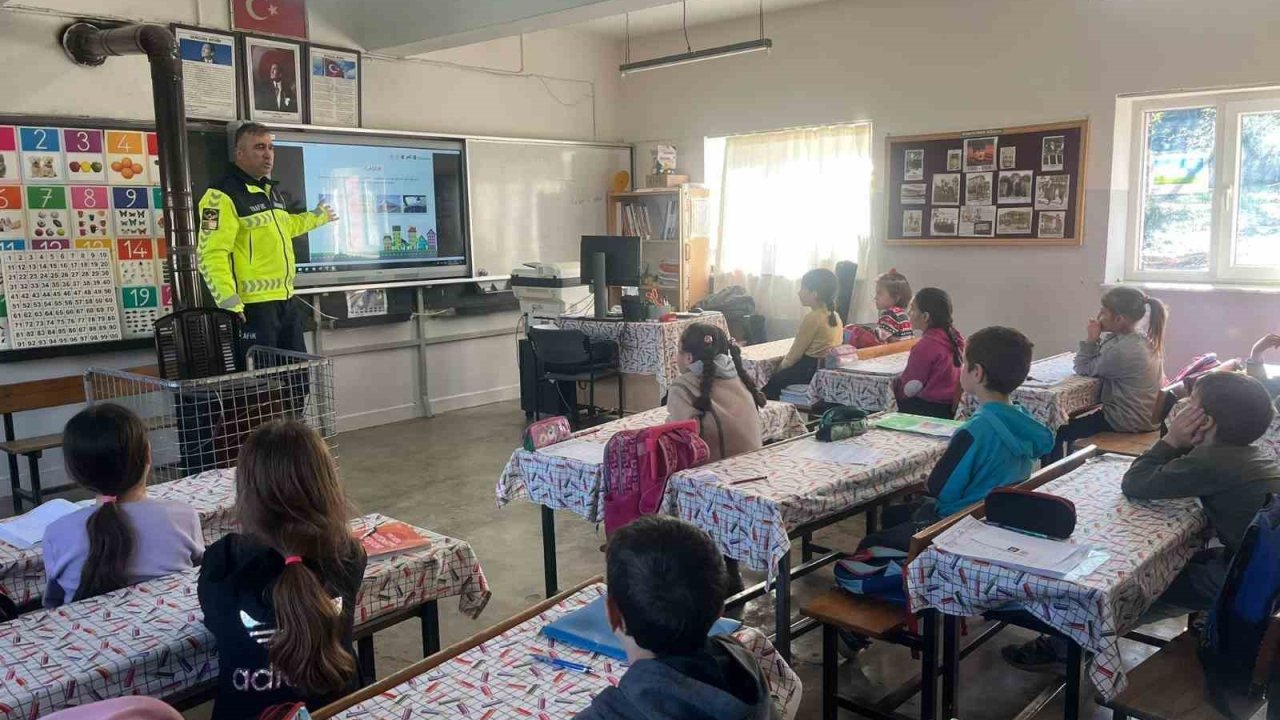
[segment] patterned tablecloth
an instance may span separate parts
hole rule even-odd
[[[833,444],[819,443],[809,438],[768,446],[761,450],[674,474],[670,479],[664,501],[665,511],[695,524],[710,533],[726,556],[745,562],[750,568],[774,574],[778,559],[790,551],[790,532],[795,528],[885,496],[925,479],[945,450],[946,439],[875,429],[866,434]],[[800,455],[806,445],[853,445],[876,454],[869,464],[834,463]]]
[[[166,697],[217,677],[217,655],[212,636],[203,624],[197,594],[197,568],[54,609],[30,613],[0,626],[0,711],[5,717],[28,718],[106,698],[137,694]],[[432,599],[458,596],[463,613],[475,617],[490,598],[487,582],[469,543],[420,530],[433,540],[429,546],[399,554],[370,559],[357,601],[356,624]],[[388,518],[370,514],[352,523],[357,530]]]
[[[234,468],[209,471],[171,482],[152,486],[147,490],[151,498],[175,500],[192,506],[200,516],[205,543],[211,543],[236,529],[232,510],[234,502]],[[48,585],[40,545],[25,550],[0,541],[0,589],[20,606],[40,599]]]
[[[1278,412],[1269,429],[1257,443],[1262,447],[1269,450],[1278,461],[1280,461],[1280,412]]]
[[[852,405],[868,412],[891,411],[897,409],[893,388],[894,381],[905,369],[909,355],[908,351],[855,362],[848,366],[836,369],[819,369],[809,385],[808,398],[811,403],[822,401],[833,404]]]
[[[496,491],[497,504],[500,508],[517,498],[555,509],[569,510],[591,522],[600,522],[603,518],[603,466],[595,463],[518,449],[512,455],[497,482]],[[798,436],[806,432],[803,420],[794,405],[770,400],[760,412],[763,439],[767,443]],[[604,445],[617,432],[653,426],[667,421],[666,407],[659,407],[576,433],[575,437]]]
[[[624,372],[656,376],[660,391],[659,396],[665,395],[670,382],[680,375],[676,361],[680,334],[691,324],[699,322],[713,324],[728,333],[727,324],[722,313],[709,311],[692,318],[682,318],[668,323],[600,321],[590,318],[559,318],[558,323],[562,329],[579,329],[593,339],[607,339],[618,343],[620,368]]]
[[[1044,486],[1042,490],[1074,501],[1078,516],[1073,542],[1085,544],[1109,556],[1100,567],[1077,579],[1055,579],[975,561],[929,548],[908,567],[908,590],[914,611],[931,607],[952,615],[970,616],[1017,601],[1036,617],[1068,635],[1093,656],[1087,670],[1096,688],[1107,698],[1115,697],[1126,685],[1119,642],[1170,583],[1202,543],[1207,518],[1194,499],[1130,502],[1121,493],[1121,480],[1133,458],[1102,455],[1075,471]]]
[[[628,664],[549,640],[540,634],[541,628],[567,613],[577,610],[605,593],[603,584],[587,588],[531,619],[394,688],[334,715],[338,718],[384,718],[463,717],[478,720],[549,720],[553,718],[570,718],[588,706],[595,695],[611,685],[617,685]],[[803,688],[798,677],[780,657],[764,635],[753,628],[743,627],[733,635],[758,659],[771,694],[785,718],[795,717]],[[529,659],[532,654],[556,656],[594,668],[592,675],[561,672]]]
[[[741,356],[745,370],[752,378],[758,388],[763,388],[776,372],[780,364],[792,345],[794,337],[770,342],[741,347]]]
[[[1011,393],[1011,399],[1019,404],[1029,413],[1055,432],[1069,421],[1072,414],[1088,408],[1100,402],[1101,380],[1071,374],[1075,353],[1064,353],[1032,363],[1030,376],[1065,377],[1061,382],[1048,387],[1023,385]],[[966,418],[976,410],[977,404],[975,397],[965,393],[958,414],[961,419]]]

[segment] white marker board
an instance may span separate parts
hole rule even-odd
[[[467,145],[473,274],[508,275],[511,269],[529,261],[552,262],[578,261],[581,235],[606,234],[606,199],[616,172],[631,170],[631,148],[627,146],[469,139]]]

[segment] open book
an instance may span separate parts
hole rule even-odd
[[[0,522],[0,540],[21,549],[28,549],[42,542],[45,529],[55,521],[84,507],[87,503],[75,503],[59,497],[44,502],[25,514]],[[95,500],[88,500],[87,504],[92,505]]]
[[[890,413],[873,420],[873,425],[877,428],[915,433],[939,437],[950,438],[963,425],[962,421],[921,416],[899,413]]]

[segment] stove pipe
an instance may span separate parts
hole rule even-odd
[[[146,54],[150,64],[158,148],[165,234],[168,246],[167,261],[172,279],[173,305],[175,311],[197,307],[200,302],[201,280],[197,269],[193,203],[189,170],[182,66],[177,41],[168,28],[153,23],[104,28],[85,22],[77,22],[64,29],[61,38],[64,49],[73,61],[83,66],[97,66],[103,64],[108,56]]]

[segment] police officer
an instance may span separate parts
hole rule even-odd
[[[199,268],[217,306],[238,313],[244,323],[244,337],[249,345],[259,345],[300,352],[306,352],[300,313],[293,298],[295,269],[292,239],[337,219],[335,212],[323,202],[312,212],[289,214],[271,176],[274,159],[273,135],[264,125],[246,122],[235,133],[234,169],[208,189],[200,201]]]

